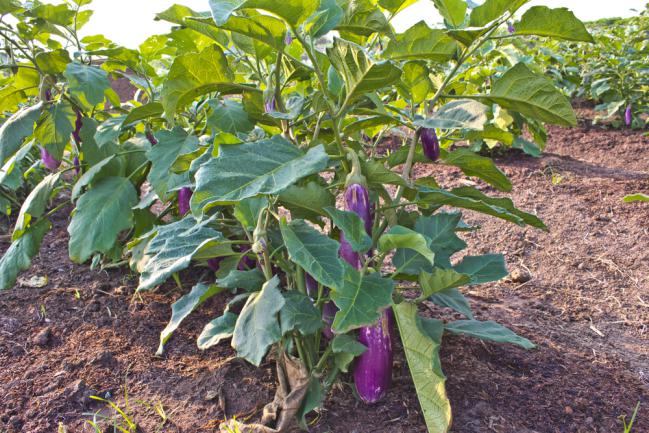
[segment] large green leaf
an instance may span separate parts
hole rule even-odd
[[[484,340],[488,340],[498,342],[515,344],[526,349],[532,349],[536,347],[532,342],[525,338],[518,335],[509,329],[495,322],[491,321],[463,320],[458,320],[446,324],[445,329],[451,333],[468,335],[474,337]]]
[[[464,0],[432,0],[435,6],[444,19],[447,27],[454,28],[460,27],[463,23],[465,19],[467,7],[467,2]]]
[[[186,185],[190,182],[188,173],[177,174],[172,172],[171,169],[174,163],[181,155],[190,154],[198,149],[199,143],[199,138],[193,135],[188,135],[182,127],[177,127],[170,131],[163,130],[157,133],[158,144],[152,147],[146,154],[147,158],[152,162],[151,169],[148,175],[148,180],[158,195],[162,200],[166,200],[169,196],[169,192],[178,187]]]
[[[356,213],[340,210],[333,207],[327,207],[325,210],[332,220],[335,225],[341,229],[345,236],[345,238],[349,243],[354,251],[364,253],[369,250],[372,245],[372,240],[365,230],[365,226],[363,221]]]
[[[82,94],[90,105],[94,106],[100,103],[104,100],[104,92],[111,88],[109,80],[106,72],[98,67],[86,65],[74,62],[72,62],[67,65],[64,75],[68,81],[69,88],[72,93],[78,93]]]
[[[299,265],[315,279],[326,287],[335,287],[340,285],[343,278],[344,270],[342,261],[338,258],[339,243],[311,227],[304,220],[294,220],[289,223],[283,220],[280,225],[282,236],[291,261]]]
[[[224,45],[227,45],[227,36],[216,27],[211,19],[209,12],[197,12],[185,6],[175,4],[162,12],[156,14],[155,20],[163,20],[183,26],[202,34]]]
[[[295,185],[290,186],[279,194],[279,198],[282,205],[291,211],[292,218],[304,218],[312,221],[317,222],[320,216],[326,215],[325,210],[326,207],[335,206],[335,198],[328,189],[314,181],[312,181],[303,186]]]
[[[341,334],[334,337],[331,344],[332,350],[334,354],[336,367],[343,372],[347,372],[349,366],[355,357],[359,356],[367,350],[366,346],[356,340],[353,336],[346,334]]]
[[[63,49],[57,49],[55,50],[38,53],[35,58],[36,63],[43,73],[55,75],[63,73],[70,62],[70,56],[68,51]]]
[[[263,272],[257,268],[242,271],[235,269],[233,270],[223,277],[218,279],[216,282],[217,286],[227,289],[242,289],[248,292],[254,292],[259,290],[265,282],[265,278]]]
[[[76,263],[83,263],[95,252],[106,253],[114,247],[119,233],[131,227],[133,223],[133,214],[132,207],[139,203],[136,191],[129,179],[121,177],[108,177],[103,179],[79,198],[75,212],[68,228],[70,236],[69,245],[69,252],[71,260]]]
[[[197,340],[198,349],[205,350],[217,344],[223,340],[232,337],[238,316],[226,310],[223,315],[209,322],[204,328]]]
[[[505,277],[509,274],[506,268],[504,257],[502,254],[489,254],[480,256],[465,256],[461,262],[453,268],[460,273],[470,275],[471,279],[471,285],[480,284],[499,280]]]
[[[277,194],[302,178],[321,171],[327,166],[328,158],[322,145],[309,149],[306,154],[280,136],[275,136],[270,139],[241,144],[220,146],[218,158],[214,158],[203,165],[196,174],[196,189],[191,202],[193,212],[199,213],[207,207],[215,205],[232,203],[261,194]]]
[[[577,125],[577,120],[569,100],[555,87],[553,82],[544,76],[535,74],[523,63],[518,63],[495,82],[489,95],[467,96],[467,97],[495,103],[506,109],[511,110],[541,121],[558,125],[573,126]]]
[[[391,279],[383,278],[377,273],[363,275],[347,263],[344,263],[344,278],[337,283],[336,287],[332,287],[331,298],[339,309],[334,318],[332,329],[335,333],[346,333],[353,329],[375,324],[379,318],[382,310],[390,305],[392,301],[392,293],[394,289],[394,283]]]
[[[241,103],[230,99],[221,101],[215,100],[209,100],[209,105],[212,111],[207,119],[209,125],[225,132],[233,134],[250,132],[254,127],[254,123],[248,116]]]
[[[433,85],[429,76],[429,71],[425,63],[420,61],[412,61],[405,63],[402,67],[403,71],[399,88],[400,92],[405,93],[407,99],[411,100],[413,104],[420,104],[425,100],[433,88]]]
[[[318,8],[313,17],[305,27],[308,32],[315,38],[325,35],[336,27],[340,22],[343,16],[343,9],[337,4],[336,0],[321,0]]]
[[[309,335],[314,334],[322,328],[323,324],[320,311],[314,305],[310,298],[306,295],[300,292],[294,291],[290,291],[284,294],[285,303],[280,313],[280,321],[282,334],[296,330],[303,335]]]
[[[505,14],[507,12],[515,12],[519,8],[530,0],[486,0],[483,4],[476,7],[472,10],[470,17],[470,27],[482,27]]]
[[[422,201],[438,207],[446,205],[473,210],[500,218],[517,224],[522,226],[526,224],[543,229],[547,229],[545,225],[539,218],[534,215],[518,210],[510,199],[497,197],[490,197],[475,189],[470,187],[464,187],[456,188],[450,191],[432,188],[420,187],[420,193]]]
[[[138,266],[141,270],[138,291],[151,289],[167,280],[173,273],[178,272],[188,267],[193,257],[203,249],[212,244],[223,241],[223,234],[209,227],[210,219],[199,222],[191,216],[186,216],[182,220],[157,228],[154,236],[144,250],[142,263]]]
[[[545,6],[534,6],[525,12],[520,21],[515,26],[515,34],[546,36],[550,37],[576,41],[581,41],[593,43],[595,42],[583,23],[567,8],[561,8],[551,9]]]
[[[451,153],[444,152],[443,159],[444,163],[458,167],[468,176],[474,176],[480,178],[501,191],[511,191],[512,185],[510,181],[504,173],[496,166],[491,158],[481,156],[465,148],[458,148]]]
[[[428,128],[451,129],[461,129],[482,130],[487,120],[487,107],[483,104],[476,101],[464,99],[460,99],[447,103],[429,117],[413,122],[418,126]]]
[[[0,165],[2,164],[19,149],[24,139],[33,133],[34,129],[34,125],[40,116],[42,107],[40,102],[35,105],[21,109],[10,116],[0,127]]]
[[[232,347],[236,350],[238,355],[255,365],[259,366],[270,345],[281,339],[281,331],[277,315],[284,305],[285,301],[279,289],[279,280],[277,275],[263,285],[261,292],[251,294],[237,319],[232,338]]]
[[[160,340],[158,349],[156,355],[161,356],[164,351],[164,346],[175,330],[179,327],[183,320],[187,317],[208,299],[224,290],[216,285],[206,285],[202,283],[198,283],[191,289],[190,293],[184,295],[174,302],[171,307],[172,311],[172,315],[169,322],[160,334]]]
[[[455,288],[470,283],[472,278],[469,275],[460,273],[453,269],[435,267],[432,273],[424,272],[420,273],[419,281],[422,291],[421,299],[425,299],[434,294],[451,288]]]
[[[386,233],[379,238],[378,245],[379,252],[387,252],[393,249],[411,249],[424,257],[433,265],[435,261],[435,256],[430,247],[431,244],[430,239],[420,233],[402,226],[394,226]]]
[[[31,259],[38,253],[43,238],[52,226],[48,219],[41,219],[25,231],[21,237],[13,242],[6,251],[0,260],[0,290],[4,290],[12,288],[19,273],[27,269],[31,266]]]
[[[96,131],[93,138],[98,147],[102,148],[109,144],[116,144],[119,142],[119,138],[123,131],[124,122],[127,116],[122,114],[121,116],[111,117],[107,119],[96,127]],[[91,122],[95,122],[93,118]]]
[[[73,188],[71,195],[71,200],[74,201],[80,196],[83,191],[83,188],[95,181],[113,174],[109,168],[109,164],[115,159],[115,155],[111,155],[92,166],[78,179]]]
[[[435,62],[446,62],[454,57],[458,49],[458,44],[443,31],[438,29],[431,29],[424,21],[420,21],[405,32],[397,35],[395,39],[390,41],[384,53],[385,57],[398,60],[407,59],[422,59],[431,60]]]
[[[399,12],[411,5],[417,2],[417,0],[379,0],[379,5],[390,12],[394,15]]]
[[[10,157],[7,160],[0,169],[0,186],[14,191],[21,187],[25,182],[24,173],[31,167],[32,161],[30,155],[35,145],[35,141],[31,140]]]
[[[135,123],[139,121],[153,117],[159,117],[163,115],[164,109],[161,103],[157,102],[149,102],[149,103],[133,108],[126,117],[123,122],[123,125],[129,125]]]
[[[359,43],[365,42],[366,38],[375,33],[383,33],[392,36],[392,29],[383,11],[376,7],[375,1],[371,0],[336,0],[343,10],[343,16],[336,28],[339,32],[342,38]]]
[[[241,8],[251,8],[263,10],[269,12],[282,18],[291,25],[296,27],[301,24],[315,12],[319,5],[319,1],[305,0],[287,0],[280,2],[273,0],[210,0],[209,2],[214,20],[218,26],[220,26],[227,23],[232,13]]]
[[[468,318],[473,320],[473,314],[469,302],[457,288],[450,288],[430,295],[429,300],[435,304],[442,307],[450,308],[462,314]]]
[[[189,53],[176,57],[170,69],[166,80],[163,85],[161,96],[161,100],[167,116],[172,116],[180,109],[186,106],[197,97],[213,91],[218,91],[224,94],[239,93],[244,89],[254,90],[254,88],[235,83],[233,74],[223,51],[218,45],[210,45],[199,53]]]
[[[403,302],[393,307],[407,361],[427,427],[429,432],[446,433],[450,427],[451,419],[451,406],[446,394],[445,385],[445,377],[441,369],[441,363],[439,357],[439,351],[444,328],[443,322],[437,320],[420,318],[417,314],[417,306],[407,302]]]
[[[61,173],[53,173],[48,175],[37,185],[33,189],[22,204],[15,226],[11,239],[16,240],[21,237],[31,224],[32,220],[40,218],[44,213],[54,190],[57,186],[61,176]]]
[[[76,115],[70,103],[66,101],[61,101],[44,109],[34,131],[34,136],[40,146],[45,147],[52,156],[57,160],[61,160],[66,146],[70,140],[70,136],[74,129],[72,121]]]
[[[332,65],[341,76],[345,84],[347,102],[350,103],[361,97],[365,94],[374,92],[379,89],[390,85],[398,81],[401,74],[401,70],[391,62],[385,61],[376,63],[372,61],[364,51],[362,47],[351,42],[336,38],[335,37],[333,46],[327,49],[327,53]]]

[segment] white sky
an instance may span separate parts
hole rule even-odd
[[[102,34],[108,38],[124,46],[135,48],[150,35],[164,33],[171,27],[168,23],[154,21],[155,13],[163,11],[174,3],[182,4],[198,11],[208,11],[208,0],[94,0],[90,7],[96,12],[84,31],[94,34]],[[579,19],[586,21],[609,17],[628,17],[636,14],[630,9],[643,10],[647,0],[571,0],[567,1],[553,0],[532,0],[527,7],[537,5],[545,5],[551,7],[569,7]],[[393,23],[398,31],[404,30],[422,19],[426,20],[430,24],[440,22],[441,18],[430,0],[422,0],[406,9],[393,19]]]

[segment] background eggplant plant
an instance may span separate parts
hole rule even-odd
[[[375,403],[389,391],[394,341],[400,338],[429,432],[447,432],[452,419],[438,352],[445,332],[533,348],[534,344],[497,323],[477,321],[459,288],[499,280],[508,274],[503,255],[465,256],[461,232],[477,229],[463,222],[461,209],[479,212],[517,224],[546,229],[540,218],[517,209],[511,201],[471,187],[445,188],[432,177],[414,178],[413,167],[416,163],[454,166],[498,191],[510,191],[513,185],[489,158],[478,155],[465,143],[494,137],[494,122],[508,115],[519,125],[506,131],[515,140],[526,140],[523,127],[542,138],[544,122],[571,126],[577,122],[568,99],[546,78],[522,62],[500,62],[498,69],[488,69],[502,41],[533,36],[591,42],[589,31],[568,10],[536,6],[518,16],[515,12],[528,1],[487,0],[480,6],[460,0],[434,0],[445,21],[440,29],[421,22],[398,34],[389,21],[412,0],[289,0],[210,0],[204,13],[176,4],[156,17],[176,25],[169,34],[152,36],[136,50],[121,48],[100,35],[79,39],[75,30],[89,15],[86,0],[57,6],[2,0],[0,12],[19,22],[16,26],[2,25],[7,56],[2,93],[18,89],[0,133],[2,164],[36,146],[43,148],[43,166],[50,171],[22,203],[12,237],[13,243],[0,262],[0,287],[12,287],[19,271],[29,267],[56,211],[71,207],[69,252],[72,261],[100,266],[126,260],[139,277],[138,291],[153,290],[189,267],[199,271],[199,282],[173,304],[170,322],[161,333],[159,354],[182,321],[210,297],[228,296],[224,313],[207,324],[196,342],[202,350],[229,339],[238,356],[257,366],[269,355],[276,361],[279,385],[274,401],[266,407],[260,425],[242,425],[231,419],[224,427],[249,431],[287,431],[295,420],[306,428],[306,415],[324,404],[325,394],[341,373],[352,372],[360,400]],[[466,318],[448,323],[419,314],[418,304],[426,300],[455,310]],[[123,103],[115,95],[108,78],[123,76],[139,89],[133,99]],[[403,138],[401,146],[385,151],[382,138],[393,134]],[[58,204],[48,212],[50,199],[56,195]]]

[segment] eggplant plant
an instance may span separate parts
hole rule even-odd
[[[506,112],[539,130],[544,123],[576,125],[570,102],[548,79],[522,62],[503,65],[481,81],[469,77],[491,62],[490,55],[506,39],[541,37],[590,41],[586,27],[565,9],[534,7],[517,16],[525,1],[488,0],[480,5],[460,0],[435,0],[445,26],[433,29],[423,21],[398,34],[390,23],[411,0],[293,0],[286,2],[259,0],[211,0],[205,13],[176,4],[156,17],[176,25],[169,34],[149,37],[136,51],[119,47],[101,36],[71,37],[72,47],[54,49],[41,41],[70,34],[88,0],[57,6],[3,1],[1,11],[26,24],[10,29],[20,35],[23,67],[5,77],[8,86],[15,86],[21,69],[33,71],[37,91],[21,100],[0,131],[3,163],[34,142],[58,162],[78,156],[80,176],[71,176],[75,163],[62,163],[40,182],[21,206],[11,246],[0,261],[0,288],[12,287],[19,271],[28,268],[50,226],[49,217],[61,208],[72,207],[69,250],[72,261],[97,265],[126,260],[139,277],[138,291],[152,290],[193,268],[198,283],[172,305],[171,319],[160,336],[159,354],[185,318],[213,296],[229,297],[222,314],[206,324],[196,342],[203,351],[228,340],[238,356],[257,366],[271,358],[277,366],[278,390],[259,424],[225,423],[223,430],[284,432],[296,422],[306,428],[306,417],[324,404],[327,391],[342,374],[351,373],[360,399],[371,405],[389,393],[393,352],[400,339],[429,432],[447,432],[452,416],[439,354],[444,333],[462,334],[530,349],[535,344],[493,321],[477,321],[460,288],[498,280],[508,275],[502,254],[461,255],[467,245],[461,233],[477,229],[464,222],[461,211],[479,212],[519,225],[547,229],[538,216],[517,209],[511,200],[482,190],[508,192],[513,185],[493,161],[472,151],[468,143],[493,136],[494,113]],[[452,166],[485,183],[486,188],[447,188],[436,181],[436,167]],[[123,102],[114,96],[108,77],[127,77],[138,90],[134,99]],[[457,311],[464,319],[448,322],[419,313],[424,301]],[[385,153],[383,136],[402,136],[402,145]],[[428,164],[430,176],[413,177],[414,164]],[[49,200],[63,189],[57,206],[47,212]],[[50,59],[45,70],[38,61],[43,55]]]

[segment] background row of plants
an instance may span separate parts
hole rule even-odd
[[[452,418],[438,353],[445,332],[533,348],[533,343],[499,324],[476,320],[460,288],[498,280],[508,275],[503,255],[463,256],[463,232],[479,229],[464,222],[461,209],[479,212],[523,226],[546,229],[542,221],[496,193],[511,191],[512,184],[492,160],[476,153],[484,146],[504,144],[538,156],[546,143],[545,123],[572,126],[577,122],[568,99],[537,66],[516,54],[521,44],[536,43],[538,37],[585,43],[595,42],[583,24],[568,10],[536,6],[517,14],[526,1],[486,0],[482,6],[460,0],[434,0],[445,23],[438,29],[421,22],[398,34],[389,22],[413,0],[210,0],[204,13],[176,4],[156,17],[176,25],[168,34],[151,36],[137,50],[121,47],[102,36],[79,37],[79,31],[90,17],[89,0],[56,4],[0,0],[0,35],[4,52],[0,109],[5,114],[0,132],[0,207],[5,214],[16,213],[11,245],[0,261],[0,288],[12,288],[20,272],[30,267],[56,213],[69,212],[69,259],[95,268],[123,263],[139,276],[138,291],[153,290],[172,279],[185,291],[180,272],[192,268],[200,281],[172,305],[170,323],[161,333],[159,354],[182,321],[210,297],[225,296],[229,300],[222,314],[206,325],[196,342],[202,350],[229,339],[237,355],[258,366],[268,354],[276,361],[279,383],[274,402],[266,408],[262,426],[228,425],[246,431],[286,431],[295,420],[305,427],[307,414],[323,405],[327,390],[342,373],[352,372],[359,398],[368,403],[379,401],[389,389],[394,339],[400,337],[428,429],[432,432],[447,431]],[[455,166],[487,187],[445,188],[435,180],[435,165]],[[418,305],[425,300],[457,311],[464,319],[448,322],[419,314]],[[121,76],[138,89],[133,99],[121,102],[110,83]],[[433,164],[430,177],[412,178],[413,164]],[[384,136],[400,136],[401,146],[386,153],[382,144]]]

